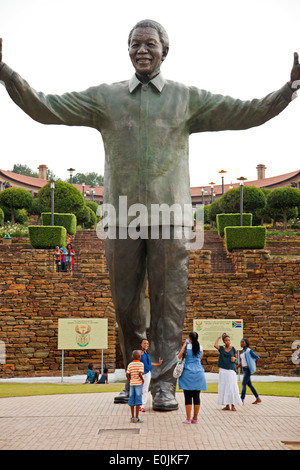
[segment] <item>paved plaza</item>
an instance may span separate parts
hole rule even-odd
[[[137,424],[130,423],[130,410],[128,405],[114,403],[114,398],[118,393],[98,393],[66,395],[35,396],[0,399],[0,450],[106,450],[105,455],[114,455],[119,451],[165,450],[174,451],[176,454],[194,450],[288,450],[299,447],[300,439],[300,403],[298,398],[262,396],[262,404],[253,405],[254,397],[247,394],[244,407],[238,407],[237,412],[222,411],[222,407],[216,404],[217,394],[202,393],[199,424],[182,424],[185,418],[184,395],[180,392],[176,394],[179,404],[179,410],[171,412],[154,412],[151,408],[151,395],[149,395],[146,413],[141,413],[144,422]]]

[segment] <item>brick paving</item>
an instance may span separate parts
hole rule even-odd
[[[285,450],[292,448],[284,443],[300,443],[300,403],[298,398],[261,396],[263,401],[260,405],[252,405],[253,397],[247,394],[244,406],[238,408],[237,412],[222,411],[222,407],[216,404],[217,395],[206,393],[201,395],[201,407],[198,425],[189,425],[183,424],[185,417],[184,398],[182,393],[176,393],[179,404],[178,411],[162,413],[151,410],[151,396],[149,396],[146,413],[141,413],[144,423],[134,424],[130,422],[129,405],[113,404],[114,393],[90,394],[38,396],[10,398],[0,398],[0,450],[105,450],[113,452],[125,450],[139,451],[144,450],[173,450],[179,452],[183,450]]]

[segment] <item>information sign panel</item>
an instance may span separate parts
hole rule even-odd
[[[231,345],[235,347],[237,350],[241,350],[240,342],[243,337],[243,320],[237,319],[195,319],[193,322],[194,331],[198,333],[198,340],[204,350],[214,350],[214,344],[217,338],[223,334],[223,333],[227,333],[231,340]],[[220,339],[218,345],[224,345],[222,339]]]
[[[75,349],[108,349],[108,319],[82,318],[69,318],[67,319],[58,319],[58,349],[64,350]]]

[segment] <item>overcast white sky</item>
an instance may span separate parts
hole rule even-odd
[[[129,79],[134,72],[127,51],[127,35],[137,21],[148,18],[158,21],[166,28],[170,39],[170,52],[162,67],[164,77],[217,93],[226,94],[243,99],[260,98],[284,85],[290,78],[294,51],[300,52],[300,0],[153,0],[149,3],[138,0],[124,1],[80,0],[0,0],[0,35],[3,39],[3,61],[16,71],[38,91],[61,94],[66,91],[79,91],[104,82],[108,83]],[[190,164],[191,186],[207,185],[212,181],[219,184],[221,180],[218,170],[226,170],[225,183],[236,182],[236,177],[243,176],[251,180],[256,179],[256,165],[262,163],[267,166],[266,177],[274,176],[299,169],[300,96],[280,115],[261,127],[245,131],[231,131],[195,134],[190,137]],[[34,122],[13,103],[4,88],[0,86],[0,169],[11,170],[14,163],[23,163],[36,170],[39,164],[46,164],[59,178],[66,179],[69,175],[66,169],[73,167],[78,172],[96,172],[104,175],[104,154],[101,136],[96,130],[63,126],[47,126]]]

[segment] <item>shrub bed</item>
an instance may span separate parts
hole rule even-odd
[[[66,239],[67,233],[66,228],[61,226],[29,226],[28,229],[30,242],[33,248],[42,249],[53,249],[57,246],[61,247],[65,247],[66,243]]]
[[[240,226],[240,213],[223,213],[221,214],[217,214],[216,218],[217,224],[218,233],[220,237],[224,237],[224,231],[225,227],[230,226]],[[243,216],[243,226],[252,226],[252,213],[244,213]]]
[[[231,252],[234,249],[264,249],[266,245],[266,227],[262,226],[246,227],[248,226],[242,226],[238,227],[225,227],[225,244],[227,251]]]
[[[76,231],[77,222],[76,217],[74,214],[64,213],[54,213],[54,225],[57,226],[61,226],[66,228],[68,234],[73,235],[75,235]],[[51,212],[43,212],[41,215],[42,221],[42,225],[45,226],[50,226],[51,224]]]

